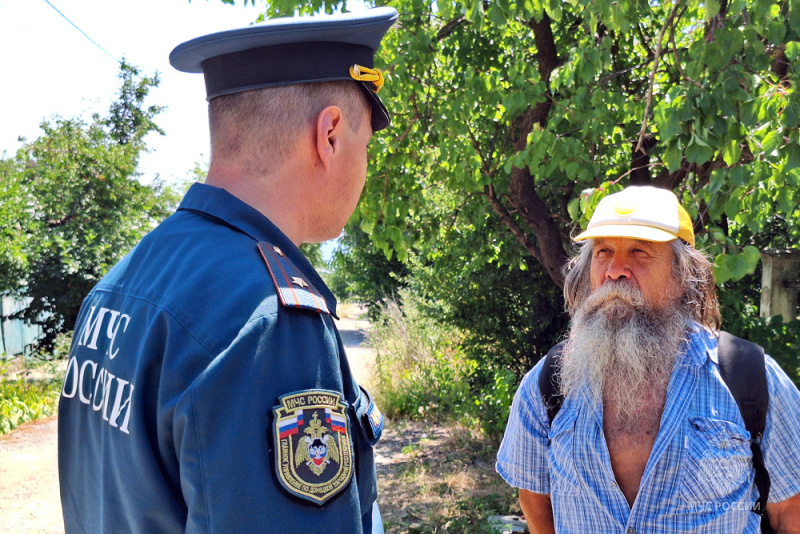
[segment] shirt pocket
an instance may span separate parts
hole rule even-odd
[[[742,496],[743,485],[749,487],[752,479],[752,453],[750,447],[749,434],[737,424],[727,421],[696,416],[689,418],[689,429],[685,439],[686,462],[684,466],[681,484],[681,496],[686,502],[706,504],[728,502]]]
[[[554,419],[549,435],[550,444],[549,445],[548,456],[550,468],[550,494],[567,495],[576,495],[579,490],[579,481],[575,461],[575,429],[577,418],[577,413],[563,411]]]

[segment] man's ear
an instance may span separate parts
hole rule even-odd
[[[324,170],[329,171],[333,156],[339,151],[341,145],[340,134],[341,129],[344,125],[343,115],[341,109],[336,106],[328,106],[318,114],[316,124],[316,146],[319,159]]]

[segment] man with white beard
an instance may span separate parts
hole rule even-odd
[[[695,247],[691,219],[672,192],[651,187],[629,187],[600,201],[586,231],[574,239],[584,244],[568,268],[563,294],[573,322],[554,375],[563,403],[551,423],[539,384],[544,359],[525,376],[515,397],[505,435],[498,454],[497,471],[511,485],[520,489],[520,503],[531,533],[757,533],[762,517],[751,510],[759,498],[748,431],[736,402],[720,375],[717,345],[720,319],[711,262]],[[800,532],[800,393],[771,357],[765,356],[769,403],[760,447],[771,482],[766,509],[772,527],[777,532]]]

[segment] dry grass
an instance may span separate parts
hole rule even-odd
[[[379,447],[378,468],[379,500],[387,534],[456,533],[491,533],[487,517],[494,515],[519,514],[519,509],[515,492],[494,471],[496,445],[458,423],[438,423],[434,426],[424,422],[389,422]]]

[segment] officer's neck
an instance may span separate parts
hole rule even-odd
[[[296,172],[291,163],[270,174],[254,175],[239,165],[225,162],[212,162],[205,184],[223,189],[260,212],[274,224],[297,246],[306,241],[304,233],[307,206],[304,204],[303,193],[305,188],[301,174]]]

